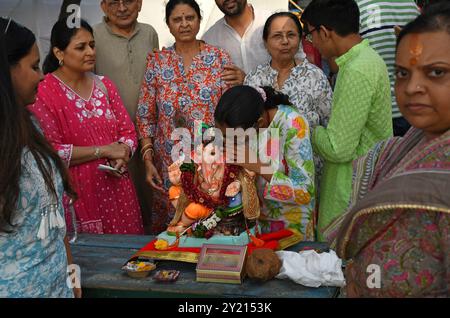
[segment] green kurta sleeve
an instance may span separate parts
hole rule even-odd
[[[372,103],[373,103],[374,85],[371,85],[368,78],[360,71],[351,69],[347,69],[339,74],[339,80],[335,92],[332,109],[332,114],[327,128],[320,126],[316,127],[313,133],[313,145],[317,153],[327,161],[335,163],[342,163],[352,161],[356,156],[356,150],[361,139],[361,135],[366,124]]]

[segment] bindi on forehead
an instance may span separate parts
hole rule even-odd
[[[417,65],[423,53],[423,44],[420,38],[420,34],[413,34],[412,33],[411,38],[409,45],[409,52],[411,56],[409,61],[411,66],[413,66]]]
[[[175,13],[173,15],[174,18],[183,18],[195,16],[195,14],[189,11],[184,11],[183,9],[183,11]]]

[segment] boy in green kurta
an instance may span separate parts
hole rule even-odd
[[[327,127],[317,126],[313,132],[312,141],[314,149],[325,161],[321,183],[319,207],[318,228],[318,240],[323,241],[322,230],[348,208],[352,183],[352,161],[361,156],[365,155],[376,143],[392,136],[392,111],[389,80],[387,68],[383,60],[369,45],[368,41],[361,38],[359,34],[359,9],[354,0],[314,0],[305,10],[301,18],[307,28],[307,36],[325,59],[336,58],[336,63],[339,68],[334,94],[330,119]]]

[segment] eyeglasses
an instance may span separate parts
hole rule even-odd
[[[272,36],[270,38],[275,41],[280,42],[285,41],[285,39],[288,40],[298,39],[299,38],[299,34],[295,32],[290,32],[286,34],[279,33],[275,34]]]
[[[108,5],[111,9],[116,10],[120,7],[120,3],[121,4],[127,8],[132,5],[137,1],[135,0],[112,0],[108,2]]]
[[[305,33],[304,36],[307,41],[312,43],[313,41],[312,33],[317,30],[318,30],[318,28],[314,28],[311,30],[307,30],[309,31]]]

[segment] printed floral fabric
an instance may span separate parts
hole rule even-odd
[[[450,252],[450,198],[447,193],[450,182],[450,131],[430,141],[426,140],[423,132],[412,127],[403,138],[396,137],[379,144],[365,157],[358,159],[355,163],[353,206],[348,212],[334,222],[325,232],[340,257],[349,261],[347,269],[347,296],[354,297],[449,297],[450,275],[448,268]],[[371,273],[377,269],[381,284],[377,287],[367,285],[369,265],[372,265]]]
[[[271,67],[270,62],[260,65],[246,76],[244,84],[252,86],[268,86],[280,91],[288,96],[290,101],[297,109],[301,115],[307,119],[309,125],[312,130],[318,125],[327,126],[331,111],[332,95],[332,90],[327,78],[323,72],[317,67],[304,59],[301,63],[293,68],[289,76],[281,88],[277,85],[278,72]]]
[[[266,215],[272,221],[276,220],[284,222],[285,227],[301,235],[303,240],[308,241],[314,240],[314,225],[313,218],[315,203],[314,168],[314,164],[308,124],[307,120],[303,117],[291,106],[279,105],[275,117],[267,130],[260,134],[260,151],[271,160],[271,165],[274,172],[271,181],[267,182],[259,177],[259,187],[265,200],[262,209],[262,214]],[[273,132],[278,131],[278,138]],[[273,227],[277,222],[271,222]],[[278,230],[274,227],[269,230]]]
[[[215,108],[221,96],[228,87],[220,77],[224,70],[224,66],[231,63],[229,55],[223,50],[207,44],[202,44],[200,53],[194,57],[191,66],[186,73],[182,57],[176,53],[174,46],[155,54],[149,55],[144,79],[141,89],[136,119],[139,132],[142,138],[153,137],[155,152],[154,163],[163,178],[164,188],[168,190],[170,183],[168,176],[167,168],[172,162],[171,152],[175,142],[170,138],[175,128],[187,128],[192,137],[195,122],[199,121],[211,126],[214,126],[214,114]],[[158,194],[153,196],[152,226],[152,232],[157,233],[165,230],[173,216],[174,210],[165,194]]]
[[[354,258],[346,270],[347,292],[348,297],[450,297],[449,290],[450,275],[448,268],[450,245],[450,213],[436,213],[423,210],[419,211],[411,209],[399,209],[389,218],[382,215],[373,217],[368,220],[369,224],[363,228],[380,228],[383,223],[388,225],[379,236],[375,236],[373,240]],[[376,264],[380,274],[379,279],[381,285],[377,288],[371,288],[366,284],[369,277],[367,270],[371,264]]]
[[[244,83],[251,86],[268,86],[280,91],[288,96],[290,101],[297,109],[302,116],[307,120],[312,133],[315,127],[320,125],[326,127],[328,123],[331,112],[332,96],[332,90],[328,80],[323,71],[316,66],[312,64],[305,58],[299,65],[295,66],[281,88],[279,87],[277,82],[278,72],[271,67],[270,62],[260,65],[246,76]],[[319,183],[322,172],[323,162],[318,154],[314,154],[314,159],[316,179],[316,189],[319,189]]]
[[[47,209],[53,204],[57,206],[57,213],[64,215],[62,197],[64,191],[60,175],[53,168],[54,183],[59,198],[55,198],[48,191],[41,173],[33,156],[28,150],[24,150],[22,158],[22,173],[19,183],[20,190],[17,209],[12,215],[13,233],[0,233],[0,297],[11,298],[73,298],[73,292],[66,284],[67,272],[67,259],[64,239],[66,232],[65,226],[48,228],[48,235],[43,239],[37,238],[42,218],[45,217]]]
[[[99,76],[95,79],[91,96],[86,100],[78,95],[68,86],[53,74],[47,74],[44,81],[40,83],[36,103],[28,107],[39,121],[45,136],[51,143],[60,155],[69,165],[73,147],[90,147],[106,145],[116,142],[123,142],[134,152],[137,145],[137,140],[135,128],[123,104],[115,86],[108,78]],[[98,164],[107,164],[107,159],[99,159],[76,165],[68,166],[78,198],[74,204],[79,232],[106,234],[143,234],[142,218],[134,186],[127,171],[122,178],[118,178],[98,169]],[[99,81],[103,83],[104,88],[99,85]]]

